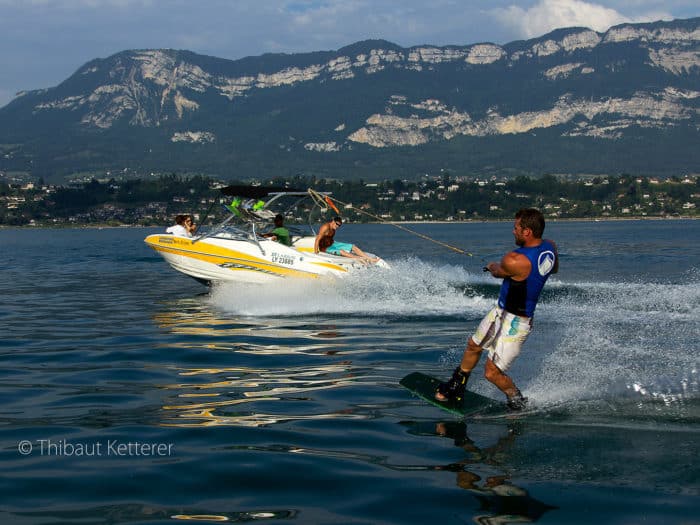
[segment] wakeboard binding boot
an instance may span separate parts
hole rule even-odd
[[[436,397],[437,400],[441,402],[462,402],[470,372],[466,372],[462,371],[459,365],[454,371],[451,378],[447,382],[439,384],[437,391],[443,398],[441,399]]]
[[[514,411],[521,411],[527,407],[528,399],[527,397],[524,397],[520,391],[516,389],[516,393],[511,396],[507,396],[506,404],[509,410]]]

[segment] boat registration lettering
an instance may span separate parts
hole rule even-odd
[[[272,262],[285,265],[294,265],[295,258],[289,255],[285,254],[281,254],[276,252],[271,252],[271,258]]]
[[[178,245],[191,245],[192,243],[190,239],[188,238],[184,238],[174,237],[169,239],[167,238],[163,239],[170,243]]]

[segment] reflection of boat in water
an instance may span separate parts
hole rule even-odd
[[[248,200],[237,206],[225,206],[229,217],[208,231],[191,238],[167,234],[154,234],[147,237],[144,242],[155,250],[175,269],[202,282],[231,281],[246,283],[272,283],[284,278],[316,278],[322,276],[340,276],[367,268],[367,261],[324,253],[314,253],[315,230],[311,223],[315,211],[323,211],[326,203],[333,205],[327,196],[311,191],[291,191],[281,188],[274,188],[239,186],[228,186],[220,190],[225,195]],[[279,213],[291,221],[298,218],[294,215],[305,208],[308,215],[308,226],[286,225],[291,235],[291,247],[262,236],[262,232],[267,231],[275,215]],[[380,258],[374,265],[385,267],[389,266]]]

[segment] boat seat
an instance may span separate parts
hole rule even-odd
[[[275,218],[276,214],[270,210],[263,209],[255,211],[250,210],[246,210],[250,215],[258,218],[262,220],[270,220]]]

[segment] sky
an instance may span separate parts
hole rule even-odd
[[[601,32],[614,25],[627,22],[643,22],[700,16],[700,2],[695,0],[297,0],[0,0],[0,108],[10,102],[19,91],[52,87],[62,82],[88,61],[131,49],[174,48],[231,60],[268,53],[297,53],[336,49],[366,39],[384,39],[404,47],[419,45],[466,45],[483,42],[500,44],[540,36],[556,28],[582,26]]]

